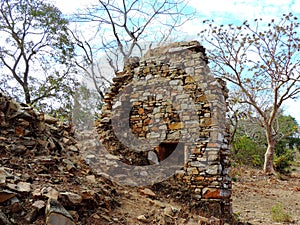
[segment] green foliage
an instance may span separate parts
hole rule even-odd
[[[286,149],[293,149],[300,150],[300,137],[288,136],[279,141],[276,145],[275,150],[276,155],[281,155],[285,153],[286,151]]]
[[[254,166],[254,167],[261,166],[262,166],[264,156],[265,148],[261,146],[254,141],[249,137],[248,137],[244,135],[242,136],[236,137],[232,147],[233,147],[232,158],[234,161],[240,164]]]
[[[255,167],[259,167],[263,165],[264,159],[265,150],[267,145],[267,141],[262,128],[246,119],[240,119],[238,122],[238,126],[234,140],[232,144],[232,158],[235,163],[247,165]],[[299,149],[300,143],[300,139],[294,136],[294,135],[297,130],[297,124],[295,118],[281,114],[280,113],[276,119],[276,129],[278,129],[277,135],[275,137],[276,140],[275,151],[274,167],[278,172],[283,173],[288,173],[293,162],[294,161],[295,149]]]
[[[290,172],[290,168],[293,164],[295,156],[295,150],[291,149],[285,149],[283,153],[282,151],[280,155],[276,155],[274,161],[274,167],[276,170],[277,171],[281,173],[286,173]]]
[[[260,166],[264,163],[263,162],[261,155],[256,154],[252,156],[252,164],[255,166]]]
[[[278,172],[282,173],[286,173],[290,172],[290,167],[292,166],[295,159],[295,153],[296,149],[299,149],[300,145],[300,139],[293,136],[296,132],[298,127],[297,124],[296,119],[291,116],[283,116],[281,113],[278,117],[278,126],[280,127],[277,138],[278,140],[276,144],[275,149],[274,167]]]
[[[276,205],[272,207],[272,220],[275,222],[291,222],[291,215],[289,213],[285,212],[285,211],[280,203],[277,203]]]
[[[65,108],[69,109],[72,94],[76,85],[76,79],[73,75],[72,70],[74,51],[74,46],[68,32],[68,21],[63,16],[59,9],[52,5],[40,0],[2,0],[0,7],[0,36],[3,40],[0,44],[0,67],[2,67],[0,79],[0,89],[5,91],[5,93],[13,97],[19,101],[24,102],[30,105],[34,105],[47,113]]]

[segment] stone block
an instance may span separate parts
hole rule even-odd
[[[46,219],[46,225],[55,225],[59,224],[64,225],[75,225],[75,224],[72,217],[68,211],[57,201],[52,199],[49,199],[47,204],[46,211],[47,218]]]
[[[204,162],[196,161],[192,161],[191,163],[190,161],[190,166],[193,167],[197,167],[198,168],[202,167],[203,168],[207,167],[207,164]]]
[[[212,175],[218,175],[219,173],[219,167],[221,166],[217,165],[210,165],[212,166],[208,166],[206,172],[207,174]]]
[[[184,123],[182,122],[176,122],[178,123],[173,123],[169,125],[169,129],[173,130],[182,129],[184,127]]]
[[[199,172],[197,168],[193,167],[189,167],[188,169],[187,167],[187,174],[190,175],[195,175],[199,174]]]

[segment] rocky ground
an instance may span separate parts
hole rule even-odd
[[[300,224],[300,175],[299,171],[295,171],[289,176],[279,179],[275,177],[265,177],[260,169],[256,169],[241,167],[232,169],[232,175],[236,181],[233,184],[233,199],[232,203],[234,215],[237,224],[269,225],[274,224]],[[111,224],[179,224],[221,224],[216,220],[203,222],[205,219],[196,215],[191,212],[188,197],[184,190],[179,188],[175,180],[169,179],[168,181],[146,188],[127,188],[119,186],[117,189],[121,194],[118,199],[120,206],[108,213],[107,222]],[[278,204],[282,205],[282,210],[274,214],[285,214],[289,215],[287,220],[276,222],[272,217],[272,208]]]
[[[213,218],[205,218],[195,214],[193,210],[195,206],[191,204],[189,191],[173,178],[157,184],[145,187],[131,187],[119,185],[104,177],[88,165],[93,158],[92,154],[97,146],[93,131],[80,133],[76,132],[71,125],[64,124],[56,119],[43,114],[27,106],[18,104],[7,97],[0,94],[0,225],[30,224],[41,225],[57,225],[61,224],[76,225],[129,224],[127,225],[158,224],[164,225],[171,224],[223,224],[220,220]],[[236,220],[243,224],[300,224],[300,174],[298,168],[293,172],[292,176],[279,179],[272,177],[266,177],[258,170],[240,167],[232,169],[233,185],[233,210]],[[272,218],[272,209],[278,202],[283,206],[282,212],[290,215],[289,222],[275,222]]]

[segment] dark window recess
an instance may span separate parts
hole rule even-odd
[[[176,151],[176,155],[175,156],[178,160],[183,159],[184,155],[184,143],[176,142],[161,142],[158,147],[158,155],[159,161],[162,161],[170,156],[177,147],[179,148],[179,151]]]

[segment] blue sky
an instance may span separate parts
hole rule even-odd
[[[280,18],[282,14],[291,12],[300,19],[300,0],[209,0],[205,1],[201,0],[190,0],[189,4],[197,10],[197,14],[198,20],[188,21],[181,30],[186,32],[188,39],[192,39],[201,29],[202,21],[206,19],[212,19],[219,24],[239,24],[246,20],[252,21],[256,18],[261,18],[267,21],[273,19]],[[98,0],[48,0],[55,4],[63,13],[68,14],[73,12],[86,6],[94,3],[99,5]],[[289,100],[285,105],[286,112],[296,118],[300,125],[300,101]]]

